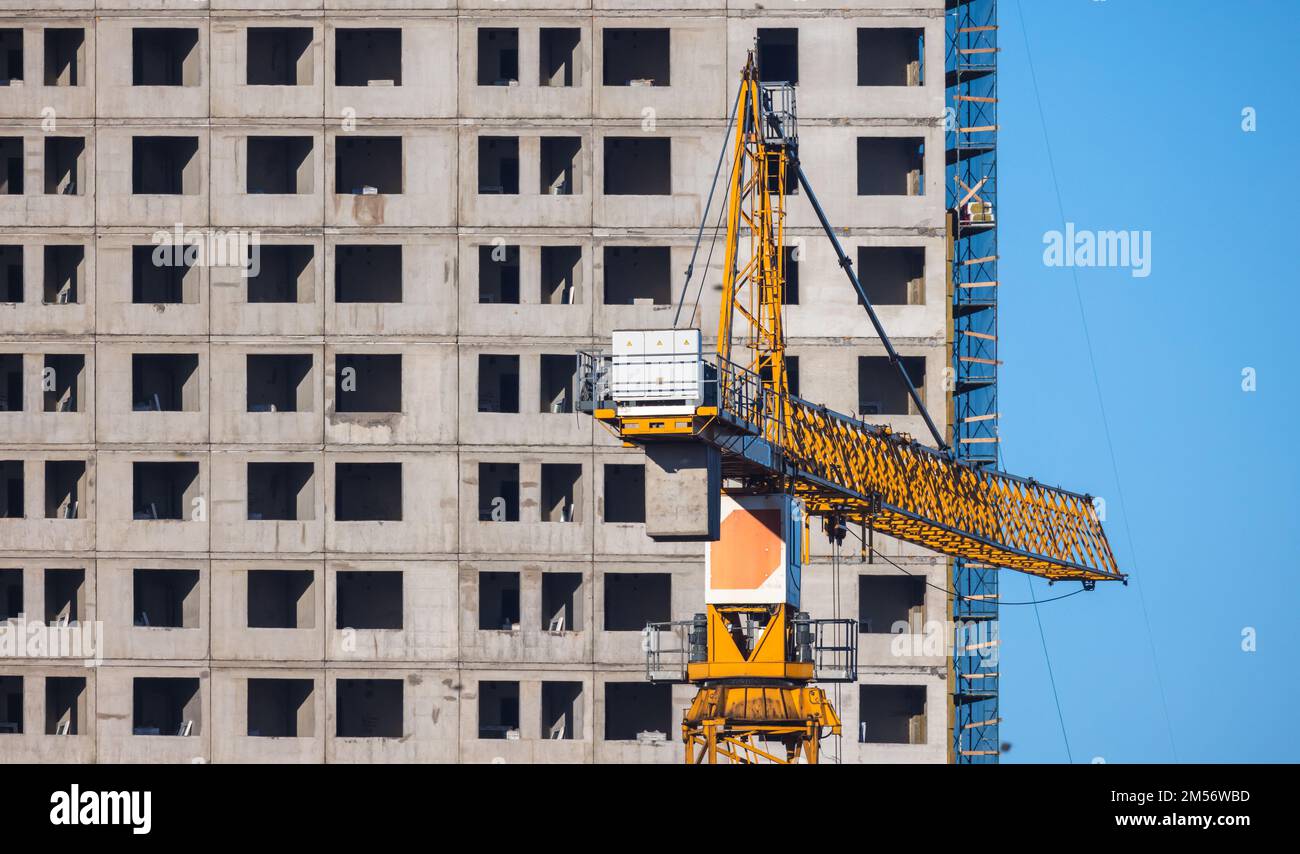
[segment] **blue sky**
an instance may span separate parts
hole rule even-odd
[[[1297,701],[1295,613],[1300,601],[1300,456],[1287,438],[1297,426],[1300,344],[1295,331],[1300,292],[1295,273],[1300,123],[1295,81],[1300,8],[1294,1],[1002,0],[1000,76],[1000,407],[1005,469],[1104,497],[1107,529],[1122,568],[1135,577],[1128,587],[1101,583],[1095,592],[1039,607],[1073,762],[1300,761],[1292,712]],[[1002,740],[1012,745],[1003,761],[1066,761],[1067,754],[1033,608],[1005,607],[1001,624]],[[1127,269],[1052,269],[1043,265],[1043,234],[1063,227],[1048,157],[1050,145],[1066,219],[1082,229],[1151,231],[1152,268],[1149,278],[1133,278]],[[1002,581],[1004,600],[1028,599],[1031,581],[1008,571]],[[1256,110],[1257,131],[1242,131],[1242,110]],[[1243,368],[1256,371],[1257,391],[1242,391]],[[1242,631],[1255,630],[1257,651],[1242,651]],[[1026,35],[1043,108],[1040,114],[1026,53]],[[1067,591],[1033,581],[1040,599]]]

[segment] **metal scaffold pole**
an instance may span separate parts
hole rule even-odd
[[[950,426],[956,457],[979,466],[997,467],[999,443],[997,393],[998,350],[997,131],[997,73],[998,37],[996,0],[948,0],[947,11],[946,111],[945,115],[950,286],[952,301],[951,346],[952,358]],[[997,762],[1000,755],[997,664],[998,568],[964,558],[953,559],[950,612],[953,619],[951,686],[953,708],[952,761],[960,764]]]

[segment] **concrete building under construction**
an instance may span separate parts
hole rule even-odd
[[[680,719],[692,689],[646,681],[642,629],[649,622],[690,619],[702,602],[703,545],[647,538],[644,456],[573,410],[576,352],[608,345],[614,329],[684,325],[715,335],[723,259],[704,246],[694,261],[706,287],[682,292],[747,50],[755,48],[764,77],[797,84],[802,162],[929,411],[947,417],[962,452],[995,458],[992,213],[964,211],[994,193],[992,123],[965,121],[969,109],[993,112],[992,52],[971,44],[994,45],[991,13],[954,0],[569,0],[0,0],[0,622],[101,628],[92,666],[36,648],[0,649],[0,762],[680,762]],[[820,535],[804,588],[810,610],[859,620],[859,684],[833,689],[846,734],[823,749],[843,762],[940,762],[996,756],[996,666],[979,681],[947,649],[951,587],[996,615],[996,582],[911,545],[876,542],[893,563],[863,561],[853,539],[838,562]],[[792,393],[923,438],[926,431],[807,208],[793,191],[787,208],[788,333]]]

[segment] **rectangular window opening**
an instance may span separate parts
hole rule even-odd
[[[70,625],[82,622],[85,618],[86,572],[80,568],[68,568],[64,569],[45,569],[44,574],[45,620],[48,625]]]
[[[0,245],[0,303],[22,303],[24,299],[24,246],[15,244]]]
[[[57,412],[68,413],[80,411],[79,405],[83,392],[85,377],[85,356],[81,354],[45,354],[44,359],[43,382],[43,407],[45,412]]]
[[[201,733],[201,701],[200,682],[199,678],[153,677],[136,677],[133,681],[133,735],[194,737]]]
[[[200,601],[199,588],[200,574],[198,570],[169,569],[135,569],[133,573],[134,613],[134,626],[145,628],[198,628],[200,624]]]
[[[24,460],[0,460],[0,518],[16,519],[25,518],[25,489]]]
[[[335,192],[343,195],[401,194],[403,190],[403,143],[401,137],[378,137],[338,136],[335,140]]]
[[[561,681],[544,681],[541,686],[542,714],[542,737],[551,740],[575,740],[582,731],[582,718],[583,686],[581,682]]]
[[[544,413],[573,413],[573,392],[577,369],[577,355],[557,354],[543,354],[540,358],[540,411]]]
[[[869,299],[873,305],[924,305],[924,282],[925,250],[921,247],[863,247],[858,248],[858,274]]]
[[[515,681],[479,681],[478,686],[479,691],[478,704],[479,739],[506,739],[512,736],[519,738],[520,716],[519,682]]]
[[[645,523],[645,464],[605,464],[604,469],[604,521],[608,523]]]
[[[604,737],[606,741],[635,741],[644,733],[658,740],[667,739],[673,730],[673,709],[671,685],[640,682],[606,682],[605,687],[605,728]]]
[[[312,29],[308,27],[249,27],[247,31],[246,84],[252,86],[282,86],[311,85],[313,81],[312,55],[310,49],[313,39]]]
[[[64,735],[69,736],[82,734],[82,728],[86,719],[87,681],[85,677],[60,677],[46,676],[45,681],[46,735]]]
[[[788,389],[790,394],[796,397],[800,397],[799,356],[786,355],[785,358]]]
[[[338,679],[335,684],[336,698],[336,738],[402,738],[404,734],[403,709],[404,682],[400,679]]]
[[[519,401],[519,355],[478,354],[478,411],[484,413],[516,413],[520,412]]]
[[[313,589],[315,574],[312,570],[248,570],[247,575],[247,628],[286,629],[315,628],[315,607]]]
[[[920,28],[858,28],[857,33],[857,86],[923,86],[924,30]]]
[[[139,195],[197,195],[200,191],[200,182],[198,148],[198,138],[185,136],[137,136],[132,138],[132,193]]]
[[[767,185],[770,193],[779,193],[786,196],[797,195],[799,190],[797,172],[793,165],[787,160],[784,164],[784,172],[782,168],[782,158],[779,152],[768,153],[767,160],[768,169],[767,176]]]
[[[132,354],[132,399],[134,411],[177,412],[199,412],[199,397],[198,354],[182,353],[140,354]]]
[[[582,193],[579,161],[581,149],[581,138],[575,137],[543,136],[541,140],[541,172],[540,192],[545,195],[573,195]]]
[[[25,407],[24,380],[24,358],[22,353],[0,353],[0,412],[23,412]]]
[[[25,613],[23,590],[23,570],[15,568],[0,569],[0,622],[14,620]]]
[[[385,463],[335,463],[335,521],[401,521],[403,517],[402,466],[400,462]]]
[[[859,743],[882,744],[926,744],[926,686],[906,685],[860,685],[859,690],[859,728],[858,739]]]
[[[309,521],[315,519],[314,463],[308,462],[249,462],[247,466],[247,518],[251,521]]]
[[[44,269],[43,274],[43,303],[56,305],[75,304],[79,303],[83,287],[85,268],[85,246],[80,244],[47,244],[43,248]]]
[[[581,84],[581,75],[578,59],[578,49],[581,39],[581,30],[577,28],[564,28],[542,27],[539,31],[539,84],[544,87],[573,87]]]
[[[542,246],[540,254],[540,300],[543,305],[569,305],[581,302],[579,287],[582,276],[582,251],[580,246]]]
[[[798,84],[798,28],[758,28],[757,37],[759,77],[762,82]]]
[[[882,415],[916,415],[920,414],[907,391],[906,386],[896,367],[885,356],[864,356],[858,358],[858,414],[865,418]],[[900,358],[908,377],[924,400],[925,357],[904,357]]]
[[[541,522],[581,522],[582,478],[582,466],[578,464],[544,463],[541,467]]]
[[[478,246],[479,304],[520,304],[520,251],[518,246],[493,244]]]
[[[519,137],[480,136],[478,140],[478,194],[515,195],[519,193]]]
[[[133,518],[137,520],[186,520],[198,496],[199,484],[199,462],[134,462],[133,467]]]
[[[402,385],[403,379],[401,354],[337,354],[335,361],[335,381],[336,385],[335,408],[336,413],[400,413],[402,409]]]
[[[477,83],[481,86],[507,86],[516,85],[519,81],[519,33],[517,28],[480,27],[477,31]]]
[[[314,284],[315,268],[313,262],[315,251],[312,245],[261,244],[249,251],[257,253],[255,261],[250,264],[250,275],[246,277],[248,292],[247,300],[250,304],[273,303],[310,303],[314,301]]]
[[[603,86],[669,86],[671,82],[670,75],[670,30],[666,28],[616,28],[608,27],[603,30]]]
[[[341,571],[336,574],[336,629],[381,630],[399,630],[403,628],[403,573],[399,571]]]
[[[71,87],[83,85],[85,62],[85,32],[83,28],[45,28],[44,33],[44,85],[49,86]]]
[[[45,465],[45,519],[76,519],[84,517],[84,502],[86,490],[86,462],[82,460],[46,460]]]
[[[312,380],[313,355],[307,354],[247,354],[246,359],[246,411],[252,413],[312,412],[314,391]]]
[[[480,572],[478,576],[479,592],[479,616],[478,629],[489,631],[517,631],[520,627],[521,618],[520,597],[520,574],[516,572]]]
[[[7,86],[24,82],[24,57],[23,30],[19,28],[0,28],[0,86]]]
[[[924,196],[924,139],[908,137],[860,137],[857,141],[857,193],[861,196]]]
[[[402,85],[402,30],[398,28],[335,28],[335,85],[341,87],[394,87]]]
[[[84,184],[84,167],[85,137],[76,137],[46,136],[44,142],[44,193],[48,195],[81,195]]]
[[[186,304],[197,304],[199,300],[201,269],[192,264],[193,258],[190,253],[178,249],[171,252],[160,252],[157,245],[134,245],[132,249],[132,303],[137,305]]]
[[[25,167],[24,139],[20,137],[0,137],[0,195],[24,195]]]
[[[566,572],[544,572],[542,576],[542,600],[541,629],[554,632],[571,632],[581,630],[583,616],[581,606],[582,574]]]
[[[609,195],[672,195],[672,171],[671,138],[633,137],[604,137],[604,194]]]
[[[617,572],[604,574],[604,596],[605,600],[604,629],[610,632],[642,632],[649,623],[671,621],[671,574],[666,572],[628,573]]]
[[[604,251],[604,304],[609,305],[669,305],[671,301],[671,248],[666,246],[605,246]]]
[[[783,305],[799,305],[799,284],[800,264],[798,257],[800,253],[798,246],[786,246],[782,248],[783,254],[783,264],[785,275],[785,282],[783,294]]]
[[[199,30],[195,28],[149,28],[137,27],[132,30],[132,70],[134,86],[197,86],[200,82]]]
[[[247,683],[247,736],[254,737],[287,738],[314,736],[314,706],[313,699],[314,683],[312,679],[248,678]]]
[[[314,144],[311,136],[248,136],[247,141],[247,176],[246,193],[251,194],[311,194],[314,190]]]
[[[925,578],[908,576],[859,576],[858,630],[863,634],[887,634],[896,633],[904,628],[910,633],[922,632],[924,624]]]
[[[340,245],[335,248],[335,303],[401,303],[403,295],[403,249],[402,244]]]
[[[479,487],[478,521],[511,522],[519,521],[520,483],[518,463],[492,463],[480,462],[478,475]]]
[[[23,677],[16,675],[0,675],[0,735],[13,734],[22,734],[24,730],[24,704]]]

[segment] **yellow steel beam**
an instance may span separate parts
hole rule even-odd
[[[1109,579],[1121,577],[1093,504],[1087,497],[957,461],[898,436],[787,397],[784,439],[780,447],[787,460],[810,477],[795,481],[796,491],[805,494],[813,513],[841,513],[876,530],[954,557],[962,557],[1055,579]],[[880,507],[867,499],[879,495]]]

